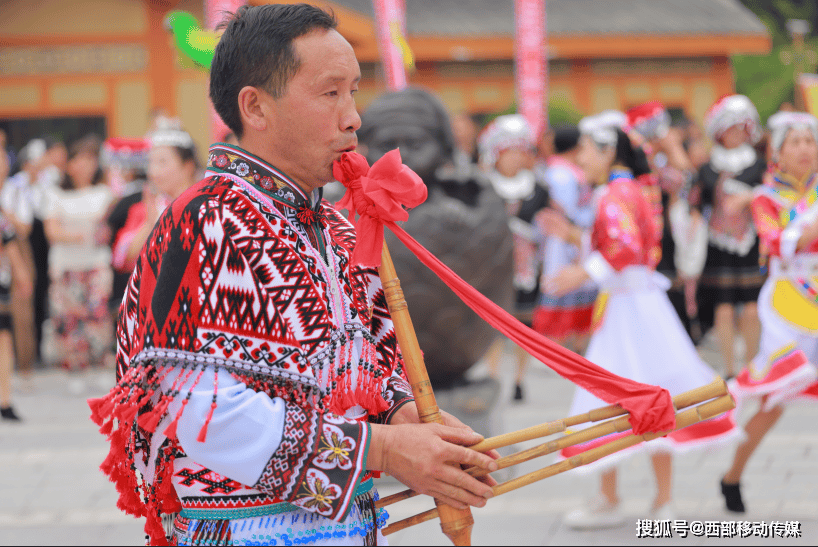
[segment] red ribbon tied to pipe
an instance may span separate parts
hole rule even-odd
[[[350,219],[357,231],[357,243],[351,258],[352,264],[368,267],[379,267],[383,243],[383,224],[393,227],[395,222],[408,220],[408,212],[404,207],[413,208],[424,202],[427,197],[427,189],[421,178],[402,163],[399,149],[387,153],[370,167],[367,161],[362,155],[355,153],[345,153],[333,166],[333,174],[336,179],[347,187],[347,191],[344,196],[335,206],[339,209],[347,209],[350,213]],[[356,223],[354,219],[356,213],[361,217]]]
[[[333,174],[347,189],[344,198],[335,205],[339,209],[347,209],[357,229],[357,242],[351,258],[351,264],[366,267],[379,267],[383,241],[383,227],[388,226],[399,240],[425,265],[431,269],[461,300],[491,325],[563,377],[608,403],[617,403],[630,413],[629,420],[637,436],[649,432],[667,431],[675,429],[675,412],[670,394],[666,389],[633,381],[616,375],[551,341],[526,326],[468,284],[395,223],[409,219],[405,207],[415,207],[425,201],[428,191],[419,176],[402,164],[398,149],[385,155],[370,168],[365,158],[357,153],[346,153],[333,165]],[[361,217],[356,223],[354,218],[356,214]]]

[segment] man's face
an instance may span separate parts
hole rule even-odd
[[[355,106],[354,96],[361,76],[359,66],[351,45],[337,32],[318,30],[295,39],[292,45],[301,64],[297,72],[288,83],[284,95],[276,100],[264,93],[262,99],[270,109],[272,122],[266,132],[275,164],[304,189],[310,191],[333,180],[332,165],[344,152],[354,150],[357,145],[356,132],[361,122]]]

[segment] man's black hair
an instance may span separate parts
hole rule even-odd
[[[238,103],[238,92],[247,85],[263,89],[276,99],[282,96],[290,79],[297,73],[300,63],[292,44],[295,39],[317,29],[331,30],[337,28],[337,21],[334,15],[315,6],[303,4],[244,6],[220,25],[225,30],[216,47],[211,67],[209,94],[216,111],[225,123],[239,138],[244,135]]]

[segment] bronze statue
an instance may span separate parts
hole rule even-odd
[[[503,202],[476,169],[454,168],[455,143],[448,114],[440,102],[431,94],[421,89],[411,88],[398,92],[387,93],[375,100],[364,113],[362,126],[358,135],[370,165],[392,149],[399,148],[404,163],[421,176],[430,191],[427,201],[412,211],[404,229],[465,280],[489,298],[508,309],[512,298],[512,239]],[[496,337],[495,331],[474,313],[387,231],[387,239],[397,270],[401,272],[401,282],[433,386],[443,388],[461,383],[467,370],[481,358]]]

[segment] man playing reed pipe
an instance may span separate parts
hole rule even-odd
[[[445,462],[496,470],[493,458],[466,448],[482,438],[449,416],[446,425],[419,425],[418,413],[402,370],[402,360],[377,272],[349,266],[356,230],[322,199],[322,186],[332,179],[332,162],[355,148],[360,120],[353,102],[361,72],[351,46],[336,30],[333,16],[315,7],[302,4],[244,7],[228,19],[211,68],[210,95],[218,113],[239,139],[239,145],[215,144],[210,150],[207,177],[178,198],[161,215],[140,256],[123,301],[118,328],[117,385],[105,398],[90,401],[93,417],[110,440],[111,452],[101,467],[117,485],[120,509],[145,518],[149,543],[232,545],[249,543],[370,544],[384,540],[378,531],[386,516],[374,507],[373,471],[385,471],[417,491],[432,495],[455,507],[483,506],[493,489]]]

